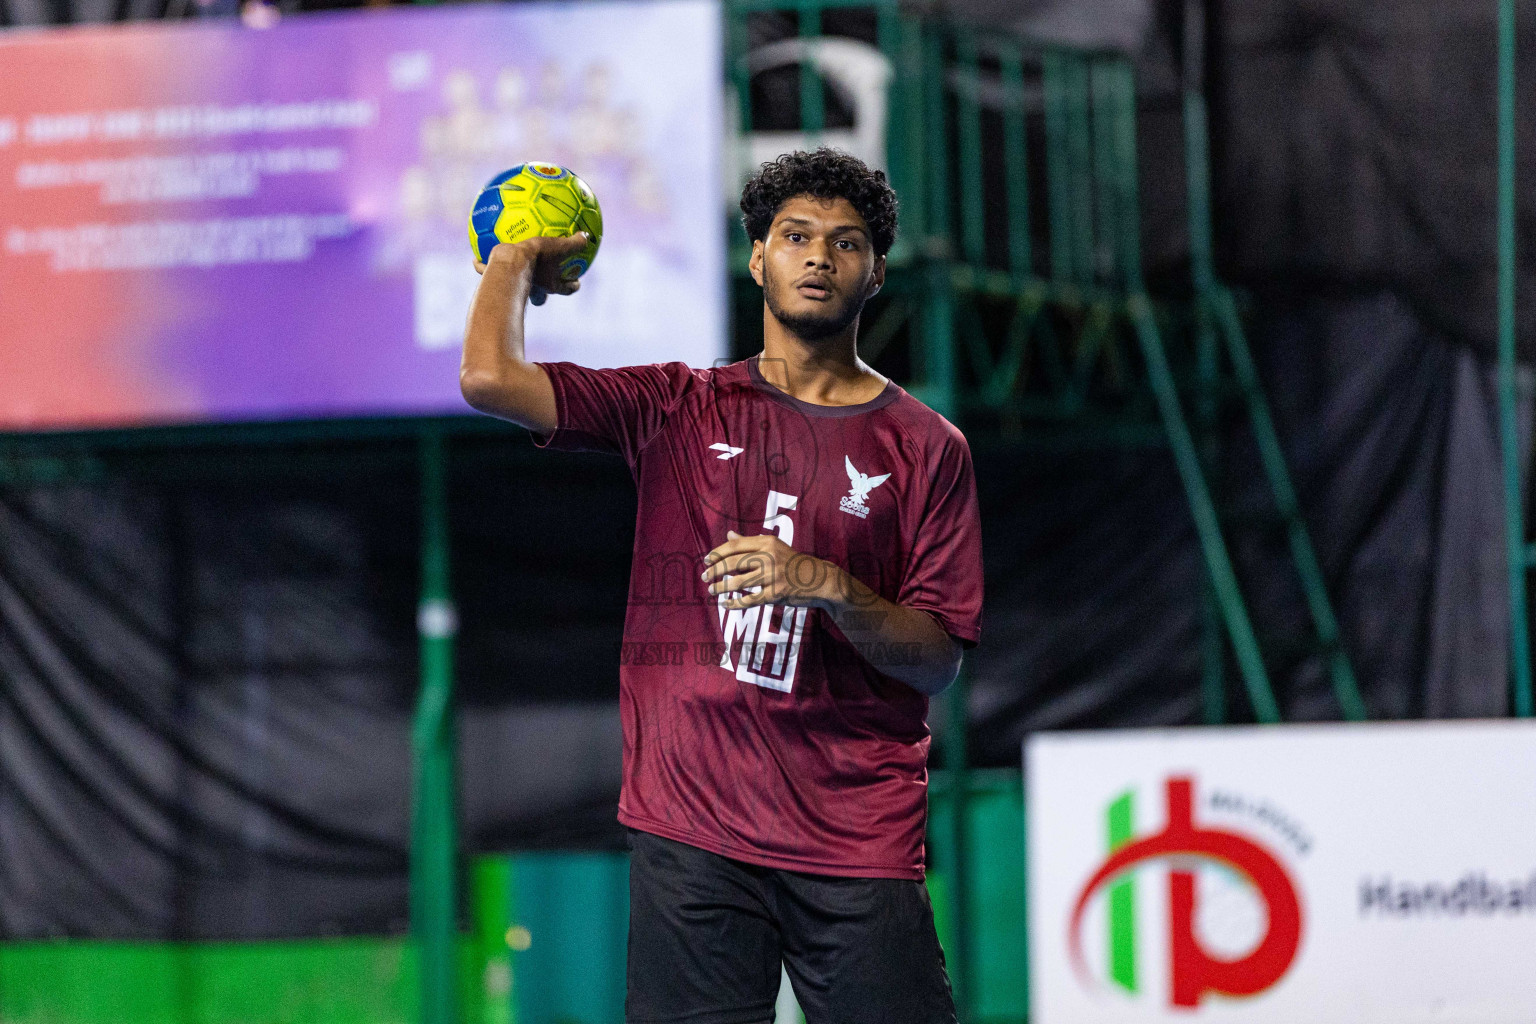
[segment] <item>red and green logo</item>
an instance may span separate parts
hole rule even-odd
[[[1169,1000],[1174,1007],[1197,1008],[1208,995],[1253,996],[1275,985],[1291,966],[1299,949],[1303,921],[1298,889],[1277,857],[1266,847],[1248,836],[1227,829],[1196,826],[1193,817],[1193,781],[1186,776],[1166,779],[1166,824],[1160,832],[1137,837],[1134,830],[1134,793],[1127,790],[1105,808],[1108,856],[1083,885],[1069,917],[1069,951],[1079,976],[1094,984],[1082,943],[1085,916],[1096,895],[1103,889],[1108,920],[1107,978],[1110,984],[1132,995],[1141,991],[1144,978],[1138,957],[1137,869],[1159,861],[1167,867]],[[1266,910],[1265,928],[1255,946],[1233,959],[1210,953],[1197,934],[1198,900],[1197,869],[1212,864],[1235,874],[1254,891]]]

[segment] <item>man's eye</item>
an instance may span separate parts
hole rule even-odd
[[[837,244],[850,251],[856,248],[852,242],[847,240],[840,240]]]

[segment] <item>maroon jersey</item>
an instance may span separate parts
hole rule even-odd
[[[852,406],[820,406],[796,399],[763,380],[756,357],[727,366],[696,370],[678,362],[599,370],[564,362],[542,363],[554,386],[558,427],[537,445],[615,453],[627,459],[637,483],[639,503],[620,672],[624,757],[619,819],[628,826],[759,865],[831,875],[922,878],[928,753],[927,697],[879,669],[916,653],[897,646],[854,647],[820,609],[777,604],[726,610],[702,579],[703,555],[736,534],[776,533],[790,547],[836,564],[894,603],[926,611],[967,648],[977,644],[982,597],[980,529],[970,451],[960,431],[892,382],[872,401]]]

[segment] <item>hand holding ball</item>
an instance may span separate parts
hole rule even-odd
[[[576,280],[591,266],[602,238],[602,215],[598,201],[590,187],[570,170],[550,163],[528,162],[497,175],[484,187],[470,215],[468,229],[476,262],[489,263],[491,250],[499,243],[515,244],[539,237],[562,238],[585,232],[591,239],[576,252],[564,255],[558,266],[558,279],[567,282]],[[544,291],[536,285],[531,301],[542,304]]]

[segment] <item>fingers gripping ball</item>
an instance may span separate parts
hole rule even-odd
[[[529,162],[512,168],[490,179],[478,198],[469,219],[469,236],[477,261],[487,262],[492,248],[499,242],[513,243],[540,236],[565,237],[586,230],[593,241],[561,264],[561,275],[568,280],[582,276],[590,266],[599,248],[603,231],[601,211],[596,196],[584,181],[566,168],[551,163]]]

